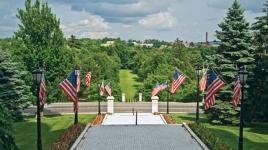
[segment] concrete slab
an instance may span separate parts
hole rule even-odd
[[[116,114],[109,115],[108,114],[102,124],[103,125],[135,125],[136,123],[136,115],[132,113],[114,113]],[[154,115],[150,113],[138,113],[137,118],[137,123],[140,125],[144,125],[149,124],[153,125],[154,124],[166,124],[160,115]]]
[[[108,125],[104,126],[94,126],[88,129],[88,130],[80,142],[76,149],[77,150],[202,150],[199,144],[191,136],[181,125],[140,125],[136,126],[130,125]]]

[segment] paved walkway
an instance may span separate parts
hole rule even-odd
[[[84,136],[80,142],[76,150],[200,150],[202,149],[199,145],[184,128],[180,125],[136,125],[138,126],[132,125],[107,125],[103,126],[94,126],[88,129]]]
[[[136,124],[136,114],[133,115],[133,113],[116,113],[112,115],[107,115],[102,124],[105,125],[131,125]],[[150,113],[138,113],[137,118],[137,124],[141,125],[141,124],[145,125],[143,124],[166,124],[163,118],[159,115],[154,115]]]

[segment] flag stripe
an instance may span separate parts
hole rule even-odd
[[[213,70],[212,72],[211,70],[211,74],[209,76],[208,80],[209,80],[208,82],[209,84],[207,89],[205,101],[204,106],[205,106],[205,110],[209,109],[210,107],[214,105],[216,98],[215,99],[215,94],[224,86],[224,82],[220,80],[220,79]]]

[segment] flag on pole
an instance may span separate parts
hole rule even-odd
[[[77,88],[77,82],[78,84],[77,79],[78,79],[76,74],[75,70],[73,70],[66,79],[59,84],[59,86],[63,91],[66,95],[68,97],[74,102],[74,112],[77,112],[78,110],[77,106],[78,106]]]
[[[110,81],[105,87],[106,90],[109,96],[113,96],[111,94],[112,92],[110,84]]]
[[[105,91],[104,83],[102,81],[100,88],[99,86],[100,90],[99,89],[100,92],[100,96],[103,96]]]
[[[44,105],[46,101],[46,85],[44,75],[43,73],[40,86],[39,95],[39,97],[40,105]]]
[[[156,96],[161,89],[161,87],[158,82],[157,83],[154,87],[151,94],[152,96]]]
[[[204,102],[205,108],[205,110],[209,109],[210,107],[214,105],[215,101],[215,95],[224,85],[224,83],[217,75],[213,70],[211,70],[209,75],[208,78],[208,86],[206,94],[205,103]]]
[[[179,87],[184,81],[186,78],[186,77],[177,70],[175,70],[175,72],[172,83],[171,92],[173,94],[176,92]]]
[[[232,103],[235,107],[236,106],[239,104],[241,95],[241,86],[239,76],[238,76],[235,83],[233,96],[232,99]]]
[[[90,86],[91,78],[91,72],[87,72],[85,80],[87,88],[88,87]]]
[[[204,92],[206,88],[207,80],[207,75],[205,71],[200,81],[200,91]]]
[[[168,89],[168,82],[166,80],[164,83],[160,85],[160,91],[165,90],[167,87]]]
[[[80,89],[80,70],[76,70],[75,73],[77,74],[75,74],[77,78],[77,86],[76,89],[78,93]]]

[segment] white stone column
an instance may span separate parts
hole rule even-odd
[[[142,102],[142,93],[139,93],[139,102]]]
[[[159,97],[157,96],[153,96],[152,98],[151,96],[152,104],[152,113],[157,113],[158,111],[158,105]]]
[[[107,113],[114,113],[114,97],[112,96],[108,96],[107,99]]]
[[[122,93],[122,102],[125,102],[125,93]]]

